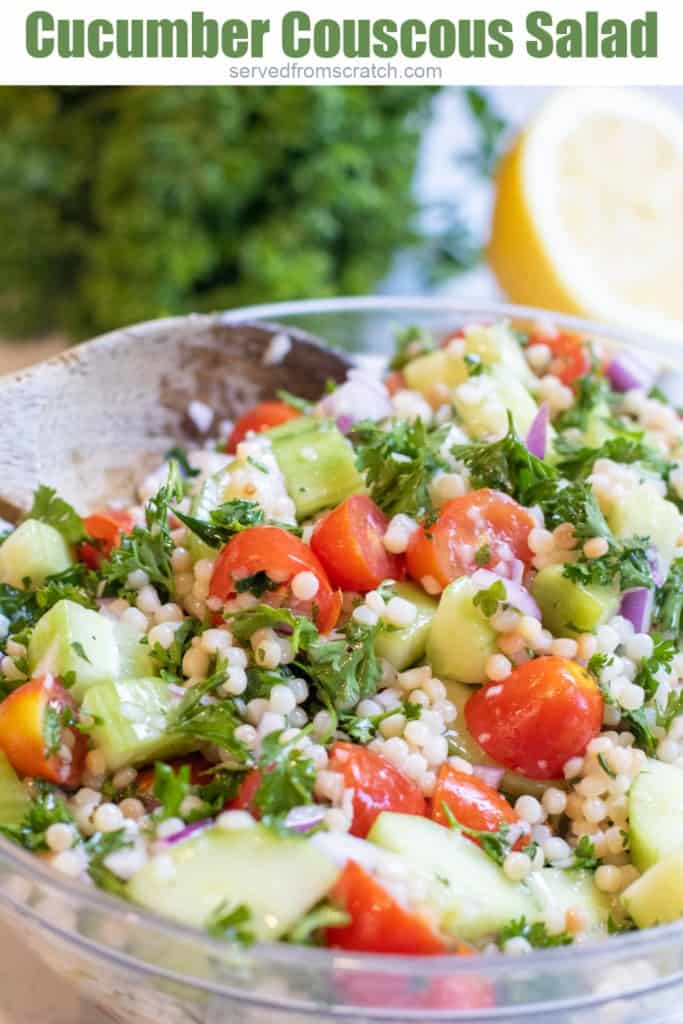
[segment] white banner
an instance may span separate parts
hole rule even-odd
[[[422,0],[418,3],[357,0],[226,3],[213,0],[6,0],[0,15],[0,84],[31,84],[400,85],[494,84],[683,85],[683,4],[677,0],[603,0],[586,4],[573,0]]]

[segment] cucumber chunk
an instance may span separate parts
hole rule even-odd
[[[609,509],[606,513],[607,520],[616,537],[623,538],[640,536],[649,538],[658,551],[662,575],[667,575],[676,550],[677,537],[680,531],[680,514],[673,503],[661,497],[651,484],[644,483],[635,487]]]
[[[446,385],[450,390],[468,379],[468,369],[463,357],[453,355],[443,348],[414,359],[405,366],[403,371],[408,388],[417,391],[429,400],[436,396],[435,387]]]
[[[418,587],[410,583],[398,583],[392,589],[392,594],[410,602],[416,609],[416,617],[410,626],[379,634],[375,643],[376,653],[390,662],[398,672],[410,667],[423,657],[431,624],[437,607],[437,602]]]
[[[591,871],[568,869],[544,868],[529,875],[526,883],[536,903],[540,914],[550,907],[564,912],[572,908],[581,908],[586,922],[586,932],[595,933],[605,932],[612,902],[611,898],[597,889]]]
[[[674,850],[683,847],[683,771],[675,766],[651,759],[632,784],[629,794],[629,831],[632,861],[640,871],[644,871]]]
[[[159,679],[149,678],[104,682],[90,688],[85,695],[82,706],[83,713],[92,716],[96,723],[91,732],[94,746],[104,753],[108,770],[115,771],[123,767],[178,755],[196,749],[197,744],[167,732],[169,716],[175,705],[166,683]]]
[[[4,753],[0,751],[0,826],[16,826],[20,824],[32,803],[27,789],[19,779],[11,764]]]
[[[47,576],[57,574],[66,570],[74,563],[70,548],[60,533],[50,525],[34,519],[27,519],[10,534],[0,547],[0,582],[24,589],[24,579],[29,578],[33,586],[40,586]]]
[[[279,427],[270,433],[274,455],[284,478],[287,492],[295,504],[297,516],[300,520],[308,518],[323,509],[336,505],[350,495],[362,489],[363,481],[356,468],[353,450],[350,444],[337,428],[328,421],[316,421],[317,428],[273,437]]]
[[[530,369],[523,354],[521,347],[507,323],[502,322],[492,325],[471,325],[465,329],[464,336],[466,351],[470,354],[479,356],[485,365],[492,366],[498,364],[500,368],[513,375],[528,388],[536,382],[536,378]]]
[[[500,365],[453,390],[453,404],[467,432],[476,439],[492,436],[502,436],[508,428],[507,413],[511,413],[516,430],[520,437],[525,437],[538,411],[538,406],[524,384]]]
[[[30,638],[28,650],[29,665],[32,673],[41,674],[48,671],[61,678],[72,672],[76,679],[70,690],[76,700],[80,701],[91,686],[117,679],[125,675],[152,675],[153,671],[148,646],[140,643],[140,635],[123,623],[116,623],[95,611],[68,600],[62,600],[53,606],[37,623]]]
[[[418,870],[426,871],[442,882],[435,909],[441,916],[441,927],[464,940],[476,940],[495,933],[510,920],[522,916],[533,917],[537,905],[526,886],[508,880],[501,869],[476,845],[462,835],[423,817],[383,812],[376,820],[367,838],[383,848],[401,855]]]
[[[128,883],[128,894],[134,902],[190,925],[204,927],[211,916],[223,902],[231,906],[245,904],[251,912],[251,918],[246,926],[258,940],[274,940],[285,933],[327,893],[338,877],[339,869],[307,839],[278,837],[260,824],[246,829],[226,830],[214,827],[173,845],[150,860]]]
[[[465,706],[473,692],[472,687],[452,680],[443,680],[447,691],[447,699],[453,703],[457,711],[456,719],[450,727],[451,743],[459,755],[472,764],[479,765],[496,766],[496,762],[481,748],[467,727],[465,716]],[[512,797],[528,794],[540,799],[548,786],[565,789],[567,784],[564,780],[545,781],[531,779],[511,771],[506,771],[500,786],[501,790]]]
[[[469,577],[461,577],[448,585],[443,592],[427,638],[426,656],[435,674],[471,684],[481,683],[486,677],[485,669],[486,661],[496,650],[496,634],[485,615],[472,601],[477,592]]]
[[[672,922],[683,917],[683,848],[669,853],[651,867],[638,879],[625,889],[621,896],[621,902],[628,913],[638,927],[643,928]]]
[[[544,625],[555,635],[567,637],[586,632],[595,632],[598,627],[616,613],[619,603],[619,595],[616,587],[585,585],[568,579],[563,573],[564,565],[554,565],[543,569],[538,573],[531,586],[531,592],[541,611]]]

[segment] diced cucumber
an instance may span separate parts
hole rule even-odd
[[[287,492],[294,502],[298,519],[305,519],[325,508],[336,505],[349,495],[362,489],[363,481],[356,468],[353,450],[349,442],[334,425],[327,421],[318,421],[317,429],[279,437],[271,437],[273,450],[278,465],[283,475]]]
[[[600,403],[587,415],[586,426],[583,432],[582,440],[583,446],[599,448],[610,438],[615,436],[616,431],[610,425],[611,413],[607,403]]]
[[[115,771],[126,766],[174,756],[196,749],[197,744],[166,731],[169,717],[175,703],[165,682],[159,679],[149,678],[104,682],[91,687],[85,695],[82,706],[83,713],[92,716],[95,722],[91,734],[94,746],[103,752],[109,771]]]
[[[47,671],[61,678],[72,672],[76,679],[70,690],[76,700],[80,701],[91,686],[128,676],[152,675],[154,671],[148,646],[140,643],[141,635],[124,623],[116,623],[99,613],[68,600],[62,600],[53,606],[36,624],[29,642],[28,655],[31,671],[40,673]]]
[[[468,369],[463,357],[450,354],[446,349],[440,349],[411,361],[405,366],[403,371],[408,388],[419,392],[430,401],[435,394],[435,387],[446,385],[450,390],[468,379]]]
[[[478,765],[496,766],[496,762],[480,747],[467,727],[465,715],[465,706],[473,692],[472,687],[452,680],[444,680],[447,692],[447,699],[453,703],[457,711],[456,719],[449,729],[454,750],[471,764]],[[566,788],[565,780],[545,781],[531,779],[514,772],[506,771],[500,786],[501,790],[512,797],[528,794],[540,799],[548,786],[559,788]]]
[[[616,613],[619,603],[619,595],[616,586],[585,585],[571,580],[563,574],[564,565],[554,565],[543,569],[538,573],[531,586],[531,591],[541,610],[544,625],[555,635],[566,637],[588,632],[595,632],[598,627]]]
[[[464,330],[464,337],[467,353],[479,356],[484,364],[491,366],[498,364],[507,372],[512,374],[528,388],[537,380],[528,365],[518,342],[512,333],[509,324],[501,322],[493,325],[471,325]]]
[[[631,856],[634,864],[640,871],[644,871],[674,850],[683,847],[683,770],[673,765],[649,758],[646,766],[635,779],[629,791],[629,829]]]
[[[233,907],[242,904],[249,908],[252,916],[246,926],[258,940],[274,940],[284,934],[327,893],[338,877],[339,869],[307,839],[279,837],[260,824],[249,828],[226,830],[214,827],[173,845],[151,859],[128,883],[128,894],[134,902],[190,925],[204,927],[214,912],[223,904]]]
[[[209,521],[210,513],[226,500],[224,494],[229,484],[229,467],[225,467],[206,479],[198,493],[192,498],[189,515],[204,521]],[[188,529],[186,536],[185,546],[195,561],[205,558],[213,560],[217,552]]]
[[[319,429],[321,422],[320,417],[308,416],[302,416],[289,420],[277,426],[264,431],[264,436],[270,439],[272,444],[285,439],[305,434]]]
[[[20,824],[31,804],[30,796],[26,787],[19,779],[11,764],[4,753],[0,751],[0,826],[15,826]]]
[[[528,876],[526,884],[537,904],[537,909],[540,916],[549,908],[565,912],[572,908],[581,908],[586,922],[586,930],[591,933],[604,932],[608,920],[612,901],[608,896],[598,890],[592,872],[583,870],[545,868],[540,871],[534,871]]]
[[[427,638],[426,656],[435,674],[470,684],[481,683],[486,679],[485,667],[486,661],[496,650],[496,634],[483,612],[472,602],[477,591],[469,577],[462,577],[449,584],[443,592]]]
[[[29,643],[28,654],[30,669],[34,673],[50,672],[59,678],[73,672],[76,680],[70,691],[78,702],[90,686],[117,678],[119,658],[112,621],[95,611],[87,609],[72,601],[62,600],[53,606],[36,624]]]
[[[29,578],[34,586],[40,586],[47,576],[57,574],[66,570],[74,563],[70,548],[61,534],[50,525],[34,519],[27,519],[10,534],[0,547],[0,582],[24,589],[24,579]]]
[[[637,537],[649,537],[658,552],[662,574],[667,575],[676,550],[677,539],[680,531],[680,514],[673,503],[661,497],[650,483],[643,483],[628,491],[625,496],[613,504],[606,514],[606,518],[617,538]]]
[[[511,413],[516,430],[520,437],[525,437],[538,411],[538,406],[524,384],[509,371],[498,365],[490,371],[455,389],[453,393],[453,404],[467,432],[475,438],[504,434],[508,428],[507,413]]]
[[[424,817],[384,812],[377,817],[368,837],[371,842],[401,855],[419,870],[428,871],[443,884],[435,909],[442,916],[441,927],[464,940],[476,940],[495,933],[510,920],[521,916],[532,917],[535,910],[535,902],[526,886],[508,880],[501,869],[476,845],[459,833],[448,829]]]
[[[642,876],[625,889],[621,896],[622,904],[639,929],[675,921],[683,917],[683,849],[677,849],[663,857],[659,862],[648,868]]]
[[[416,663],[424,654],[431,623],[437,607],[437,602],[418,587],[410,583],[398,583],[392,589],[392,594],[410,602],[416,609],[416,616],[410,626],[379,634],[374,647],[379,656],[387,659],[398,671],[402,671]]]

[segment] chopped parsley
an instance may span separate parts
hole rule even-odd
[[[648,700],[655,696],[659,686],[658,673],[670,671],[673,659],[677,652],[677,646],[673,641],[654,634],[652,638],[654,643],[653,652],[648,658],[641,659],[633,681],[637,685],[641,686],[645,692],[645,699]]]
[[[500,603],[506,601],[507,593],[505,586],[502,580],[497,580],[487,588],[479,591],[475,594],[472,600],[474,606],[479,608],[484,615],[489,618],[497,612]]]
[[[434,350],[436,346],[434,338],[425,329],[412,325],[396,332],[394,353],[390,362],[390,369],[395,371],[400,370],[409,362]]]
[[[405,700],[386,711],[373,716],[358,716],[350,712],[342,712],[339,716],[338,722],[340,730],[357,742],[366,745],[377,737],[381,723],[397,714],[403,715],[407,721],[420,719],[421,705]]]
[[[252,918],[251,910],[244,904],[233,905],[224,899],[214,910],[209,917],[205,926],[206,930],[211,937],[221,939],[238,945],[245,946],[252,944],[255,940],[255,934],[248,926]]]
[[[160,818],[180,817],[180,809],[183,802],[190,791],[190,766],[186,764],[179,766],[177,773],[170,764],[163,762],[156,762],[154,768],[154,784],[153,789],[154,795],[160,803]]]
[[[172,642],[168,648],[164,648],[158,643],[151,646],[149,653],[157,672],[168,681],[182,681],[182,663],[185,653],[190,649],[193,639],[204,631],[204,625],[196,618],[184,618],[175,630]]]
[[[574,849],[571,867],[573,869],[595,870],[602,862],[596,855],[595,846],[588,836],[582,835]]]
[[[88,860],[88,874],[97,886],[115,895],[122,897],[127,897],[127,889],[125,883],[106,867],[104,862],[109,855],[131,846],[133,840],[124,828],[108,833],[97,833],[88,839],[84,844]]]
[[[560,431],[571,429],[585,430],[591,413],[601,405],[608,407],[614,403],[615,397],[606,378],[594,374],[588,374],[575,381],[574,388],[576,397],[573,405],[555,420],[555,426]]]
[[[227,667],[220,663],[212,676],[190,687],[185,695],[169,717],[167,728],[168,734],[178,734],[197,741],[211,743],[230,752],[232,757],[238,765],[247,763],[248,750],[235,736],[235,730],[243,723],[232,699],[218,699],[214,693],[227,679]]]
[[[67,599],[91,609],[96,607],[94,597],[98,583],[97,576],[81,562],[57,574],[48,576],[38,589],[19,589],[5,583],[0,583],[0,613],[9,620],[9,635],[15,635],[33,627],[39,618],[60,600]]]
[[[304,415],[309,415],[313,409],[313,403],[307,400],[295,395],[285,389],[279,389],[276,393],[278,399],[297,411]]]
[[[301,649],[306,650],[310,644],[319,639],[319,634],[314,624],[308,619],[285,608],[276,608],[269,605],[261,604],[250,609],[234,613],[229,618],[230,630],[240,645],[248,647],[250,639],[254,632],[266,628],[271,628],[287,635],[295,657]]]
[[[28,514],[28,518],[41,521],[51,526],[59,532],[69,544],[75,544],[86,539],[87,534],[82,519],[71,505],[56,495],[55,489],[41,484],[35,492],[32,508]]]
[[[596,461],[604,458],[620,464],[629,464],[638,463],[662,476],[666,476],[669,469],[669,463],[647,443],[641,431],[625,431],[609,439],[601,446],[596,448],[578,446],[561,436],[556,439],[555,449],[561,457],[557,465],[559,472],[564,476],[573,480],[585,480],[590,474]]]
[[[192,467],[189,462],[186,450],[179,446],[175,446],[168,451],[164,457],[166,461],[174,460],[178,465],[182,476],[187,479],[195,478],[200,474],[200,470]]]
[[[261,571],[243,578],[235,582],[235,591],[238,593],[248,592],[259,598],[266,592],[274,590],[278,588],[279,584],[273,582],[265,571]]]
[[[327,902],[323,902],[301,917],[287,935],[286,941],[299,945],[324,945],[325,929],[333,927],[344,927],[351,921],[350,915],[345,911]]]
[[[465,827],[460,824],[449,806],[443,800],[441,804],[442,811],[448,823],[448,827],[455,831],[460,832],[468,838],[476,839],[484,852],[497,864],[501,866],[512,849],[517,838],[511,836],[511,827],[507,822],[501,821],[498,827],[495,831],[478,830]]]
[[[657,627],[664,633],[678,638],[683,630],[683,558],[678,558],[673,561],[666,580],[663,585],[656,590],[654,618]]]
[[[382,623],[372,626],[366,626],[351,620],[345,625],[343,638],[326,641],[319,639],[308,647],[306,664],[301,666],[307,673],[314,684],[320,698],[325,705],[331,705],[340,711],[354,707],[359,701],[374,696],[382,673],[380,662],[375,651],[375,644],[378,634],[385,628]]]
[[[210,512],[208,520],[193,517],[174,509],[174,514],[189,530],[210,547],[217,549],[221,548],[236,534],[252,527],[265,524],[266,518],[263,510],[257,502],[243,499],[233,499],[222,504]],[[283,523],[271,523],[291,532],[298,533],[298,527]]]
[[[520,937],[526,940],[531,947],[541,949],[567,945],[573,942],[573,936],[567,931],[551,934],[543,921],[528,923],[525,917],[511,921],[502,928],[498,937],[498,945],[502,949],[507,942],[514,938]]]
[[[490,562],[491,556],[491,551],[489,543],[485,543],[475,552],[475,564],[481,567],[485,566]]]
[[[254,804],[260,813],[261,819],[268,827],[282,828],[287,814],[292,808],[313,803],[313,788],[316,776],[314,763],[295,745],[300,735],[288,743],[281,743],[282,731],[268,734],[263,741],[259,764],[261,771],[261,780],[254,796]]]
[[[448,469],[448,463],[441,451],[449,433],[449,426],[430,429],[419,418],[414,421],[394,420],[386,430],[371,421],[362,421],[354,428],[357,467],[364,473],[370,495],[388,517],[401,513],[417,518],[433,521],[435,512],[429,491],[429,484],[437,471]]]
[[[56,788],[46,781],[36,780],[33,784],[31,805],[19,826],[0,826],[0,833],[30,851],[47,850],[46,833],[50,825],[58,823],[74,824],[73,816]]]
[[[633,537],[620,540],[610,539],[607,553],[601,557],[592,559],[580,558],[577,562],[565,563],[563,575],[573,581],[588,585],[598,585],[607,586],[617,581],[622,592],[637,587],[650,587],[652,583],[652,573],[649,557],[651,545],[648,537]]]

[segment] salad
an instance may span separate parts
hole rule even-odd
[[[40,486],[25,520],[1,536],[0,554],[0,831],[63,874],[231,942],[282,941],[358,952],[467,955],[481,951],[517,955],[671,921],[683,915],[683,431],[670,376],[661,376],[591,339],[539,324],[524,332],[505,322],[469,325],[443,338],[412,327],[400,333],[384,378],[356,369],[314,406],[288,393],[260,404],[193,452],[175,448],[139,488],[139,504],[81,515],[48,486]]]

